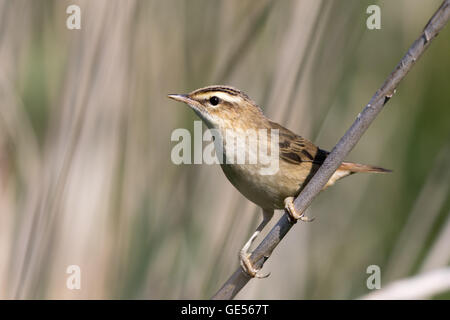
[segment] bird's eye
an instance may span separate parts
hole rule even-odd
[[[216,106],[219,102],[219,98],[216,96],[212,96],[209,100],[210,104],[214,106]]]

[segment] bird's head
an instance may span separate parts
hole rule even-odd
[[[190,106],[205,123],[209,128],[222,129],[241,127],[251,128],[253,123],[257,126],[261,121],[265,119],[260,108],[244,93],[234,88],[227,86],[210,86],[204,88],[198,89],[188,94],[172,94],[168,95],[169,98],[186,103]]]

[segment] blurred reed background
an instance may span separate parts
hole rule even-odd
[[[310,139],[323,148],[331,149],[419,34],[441,1],[383,1],[249,0],[87,1],[1,0],[0,5],[0,298],[64,299],[71,298],[126,298],[137,299],[209,298],[238,266],[237,253],[260,219],[259,209],[240,195],[225,178],[219,166],[172,164],[170,135],[175,128],[193,128],[193,121],[198,119],[190,109],[167,99],[167,93],[184,93],[209,84],[230,84],[249,94],[272,119]],[[307,214],[318,218],[311,224],[298,223],[277,249],[263,270],[273,273],[268,279],[251,281],[237,298],[341,299],[356,298],[368,293],[366,268],[373,264],[381,266],[382,285],[427,271],[448,266],[450,259],[450,58],[450,27],[446,27],[401,85],[396,94],[347,159],[394,169],[393,175],[354,175],[318,196]],[[382,10],[381,30],[366,29],[366,8],[371,4],[379,4]],[[71,4],[80,5],[82,14],[81,30],[66,29],[66,7]],[[81,266],[81,290],[66,289],[66,266],[75,264]]]

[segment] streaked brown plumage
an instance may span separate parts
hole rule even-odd
[[[228,161],[226,130],[231,130],[238,135],[244,135],[248,129],[257,130],[261,129],[278,130],[279,162],[279,169],[275,174],[267,175],[262,175],[259,170],[261,166],[257,164],[221,164],[222,169],[229,180],[243,195],[263,209],[263,221],[255,233],[246,244],[241,252],[241,264],[245,272],[252,276],[259,276],[249,261],[247,251],[254,239],[271,218],[275,209],[287,208],[292,217],[308,221],[308,218],[293,211],[292,200],[303,188],[324,161],[329,153],[317,147],[313,143],[265,117],[260,108],[244,92],[228,86],[210,86],[193,91],[186,95],[168,95],[172,99],[186,103],[193,109],[209,128],[219,130],[223,136],[224,152],[225,157]],[[359,172],[388,172],[390,171],[379,167],[348,162],[343,162],[327,183],[326,187],[330,186],[343,177]],[[249,150],[245,149],[247,156],[256,150]],[[267,143],[269,146],[271,142],[269,138]]]

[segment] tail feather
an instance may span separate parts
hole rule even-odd
[[[382,173],[388,173],[393,171],[379,167],[374,166],[348,162],[343,162],[341,165],[332,176],[327,183],[324,188],[325,189],[334,184],[338,180],[355,173],[365,172]]]
[[[390,170],[375,166],[367,165],[356,163],[346,162],[342,162],[341,166],[337,170],[342,170],[349,171],[353,173],[362,172],[386,173],[393,172]]]

